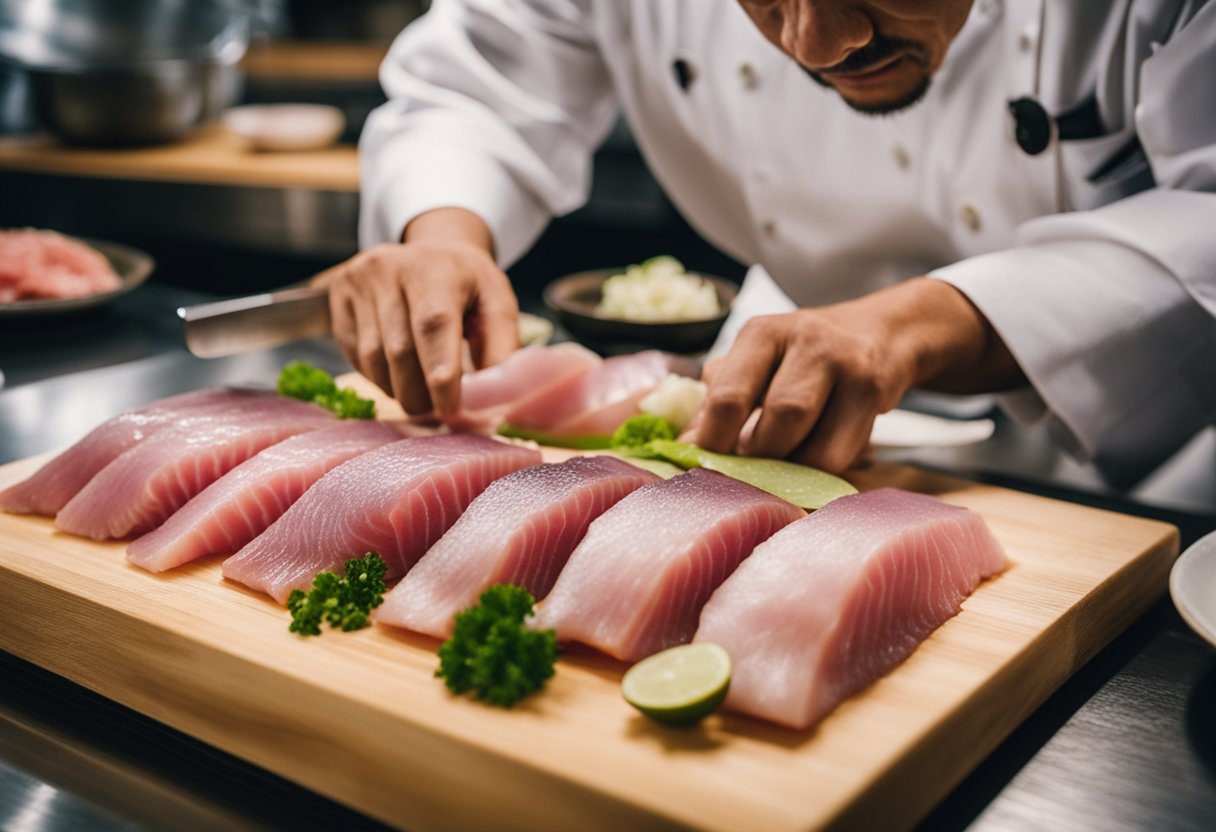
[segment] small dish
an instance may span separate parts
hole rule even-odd
[[[345,117],[342,111],[333,106],[310,104],[268,104],[264,105],[246,105],[230,108],[224,113],[223,120],[229,130],[247,139],[256,151],[300,151],[324,148],[335,143],[345,128]]]
[[[624,345],[647,347],[685,353],[694,353],[707,349],[713,342],[726,319],[738,290],[736,285],[720,277],[700,275],[714,286],[722,312],[713,318],[664,322],[639,322],[603,317],[595,310],[601,299],[601,286],[610,277],[623,272],[625,268],[610,268],[577,273],[559,279],[549,284],[543,292],[544,303],[557,314],[559,321],[574,339],[589,345],[607,348]]]
[[[1169,586],[1172,599],[1181,616],[1194,631],[1216,647],[1216,532],[1212,532],[1194,543],[1178,558],[1171,570]]]
[[[102,254],[108,259],[122,281],[119,289],[76,298],[19,300],[0,304],[0,319],[64,314],[103,306],[132,291],[147,280],[154,267],[154,261],[151,256],[137,249],[111,242],[86,238],[71,238],[88,245]]]

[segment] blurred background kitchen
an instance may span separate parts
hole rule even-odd
[[[223,293],[248,293],[295,282],[356,252],[358,170],[354,146],[368,112],[384,100],[376,69],[392,39],[429,4],[422,0],[143,0],[0,0],[0,226],[35,226],[131,244],[151,253],[158,263],[152,281]],[[740,267],[701,241],[682,221],[649,174],[623,125],[607,141],[597,157],[594,191],[588,206],[555,223],[540,246],[510,272],[526,301],[539,299],[539,284],[563,273],[670,253],[705,271],[741,278]],[[224,113],[235,105],[316,103],[340,110],[342,124],[333,144],[313,150],[263,150],[225,125]]]

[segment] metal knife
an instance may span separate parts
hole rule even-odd
[[[204,358],[220,357],[247,351],[269,348],[300,339],[327,336],[332,332],[327,289],[293,288],[257,295],[177,308],[177,316],[182,320],[187,348],[194,355]]]

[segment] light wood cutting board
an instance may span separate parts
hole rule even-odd
[[[415,830],[699,828],[729,830],[881,829],[906,827],[922,817],[1064,680],[1162,595],[1179,542],[1173,526],[884,464],[851,477],[862,488],[890,485],[935,494],[981,513],[1014,562],[1010,571],[980,587],[958,615],[929,638],[906,663],[840,708],[816,729],[798,733],[737,715],[716,715],[692,730],[664,728],[638,715],[619,698],[620,664],[585,652],[566,654],[545,691],[508,712],[450,696],[434,674],[437,641],[378,628],[305,640],[287,632],[287,612],[269,599],[222,580],[216,557],[156,577],[125,563],[122,544],[100,544],[56,532],[50,520],[0,514],[0,647],[171,726],[391,824]],[[31,474],[46,457],[0,466],[0,488]]]

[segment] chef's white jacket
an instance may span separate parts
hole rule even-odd
[[[397,240],[409,218],[439,206],[462,206],[482,216],[493,230],[498,260],[506,267],[526,251],[552,217],[578,208],[589,196],[591,154],[622,114],[653,172],[687,220],[710,241],[752,268],[734,321],[787,297],[800,306],[851,298],[905,277],[929,273],[962,289],[997,329],[1033,385],[1002,400],[1022,420],[1049,418],[1070,447],[1121,481],[1134,481],[1216,418],[1216,0],[1090,0],[1075,2],[977,0],[925,99],[905,112],[883,118],[857,114],[764,39],[733,0],[440,0],[396,40],[381,70],[389,101],[372,115],[362,136],[362,244]],[[1055,115],[1097,104],[1090,137],[1057,142],[1036,157],[1023,152],[1013,139],[1007,101],[1029,95]],[[683,89],[672,66],[681,59],[692,80]]]

